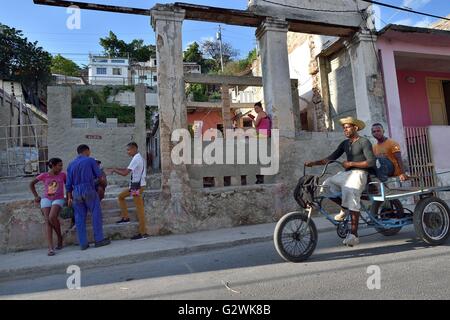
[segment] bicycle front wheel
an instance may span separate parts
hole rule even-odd
[[[276,250],[283,259],[289,262],[301,262],[307,260],[314,251],[317,244],[318,236],[317,230],[314,222],[311,218],[308,225],[307,223],[308,217],[304,212],[294,211],[296,212],[291,212],[283,216],[278,222],[275,228],[273,237]]]

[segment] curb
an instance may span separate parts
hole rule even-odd
[[[30,274],[34,277],[40,277],[47,276],[52,274],[65,273],[67,268],[70,264],[75,264],[84,269],[90,269],[100,267],[106,267],[141,262],[146,260],[170,257],[200,252],[204,252],[212,250],[230,248],[242,245],[264,242],[269,241],[273,239],[273,234],[265,236],[248,238],[231,241],[226,241],[208,244],[202,244],[189,247],[184,247],[160,250],[159,251],[143,252],[121,256],[107,257],[94,260],[89,260],[72,262],[60,263],[48,266],[24,267],[26,268],[0,270],[0,283],[7,281],[24,279],[29,278]],[[333,227],[317,228],[318,233],[333,231],[337,228]]]

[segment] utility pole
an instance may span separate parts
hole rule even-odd
[[[222,41],[222,32],[221,25],[219,25],[219,30],[217,34],[216,33],[216,38],[219,42],[220,53],[221,65],[221,69],[223,73],[224,69],[223,60]]]

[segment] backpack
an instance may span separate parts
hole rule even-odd
[[[312,175],[306,175],[301,177],[298,182],[296,187],[294,190],[294,198],[299,205],[303,208],[306,208],[308,204],[314,202],[314,194],[317,188],[318,184],[319,177]]]

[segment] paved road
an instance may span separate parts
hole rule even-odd
[[[323,233],[319,235],[319,244],[313,256],[305,263],[296,264],[284,262],[277,254],[271,241],[218,250],[113,267],[86,270],[82,270],[81,290],[66,290],[66,279],[70,275],[63,273],[35,279],[20,280],[0,283],[0,299],[263,299],[450,299],[450,270],[449,266],[450,250],[448,244],[438,247],[429,247],[416,239],[413,230],[410,226],[392,238],[379,235],[362,238],[362,244],[354,248],[345,248],[334,232]],[[369,290],[367,286],[368,273],[367,268],[371,265],[379,265],[381,272],[381,289]]]

